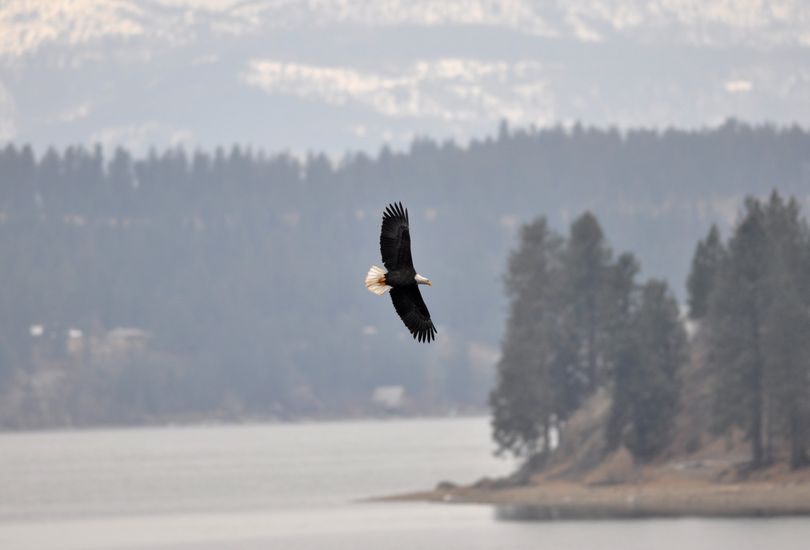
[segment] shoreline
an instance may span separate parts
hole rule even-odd
[[[189,419],[175,419],[169,418],[152,422],[145,421],[128,423],[124,422],[46,425],[38,426],[11,427],[0,424],[0,436],[9,435],[52,433],[76,433],[121,430],[230,427],[255,426],[284,426],[318,424],[334,424],[356,422],[389,422],[408,421],[487,418],[485,411],[466,410],[448,412],[438,411],[434,412],[393,414],[370,414],[278,417],[270,416],[250,416],[231,418],[211,416]]]
[[[733,483],[648,483],[589,486],[571,482],[546,482],[530,486],[504,488],[464,487],[442,484],[436,489],[372,499],[379,502],[430,502],[450,504],[480,504],[494,506],[497,519],[509,521],[597,520],[669,518],[697,517],[702,518],[765,518],[810,516],[810,483],[752,481]]]

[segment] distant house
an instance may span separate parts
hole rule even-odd
[[[148,347],[148,342],[151,337],[150,332],[134,327],[116,327],[94,337],[91,348],[95,358],[108,358],[137,353],[145,352]]]
[[[66,350],[73,355],[80,354],[84,349],[84,339],[83,330],[72,328],[67,331]]]
[[[372,402],[380,406],[389,412],[394,412],[399,411],[403,408],[405,401],[405,388],[402,386],[379,386],[375,388],[372,394]]]

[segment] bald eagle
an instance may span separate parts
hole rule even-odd
[[[414,268],[411,254],[408,211],[399,203],[388,205],[383,215],[380,242],[381,255],[385,269],[374,265],[369,270],[365,279],[366,288],[377,295],[381,295],[390,290],[390,294],[395,310],[415,339],[421,342],[429,342],[435,339],[436,329],[433,324],[428,310],[418,288],[418,284],[433,285],[430,280],[418,274]]]

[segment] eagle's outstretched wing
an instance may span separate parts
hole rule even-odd
[[[410,245],[409,224],[407,209],[403,208],[402,203],[396,203],[388,206],[384,212],[380,240],[380,245],[382,260],[386,268],[390,271],[406,267],[413,267]]]
[[[396,311],[415,339],[421,342],[429,342],[435,339],[436,330],[430,317],[430,314],[422,298],[417,285],[410,285],[391,289],[390,294]]]

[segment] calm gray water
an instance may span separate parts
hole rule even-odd
[[[495,521],[491,509],[480,506],[374,503],[360,502],[366,497],[430,487],[442,479],[464,482],[509,471],[511,464],[493,459],[486,418],[462,419],[373,421],[309,424],[125,429],[0,435],[0,549],[124,549],[128,550],[263,549],[413,550],[418,549],[623,549],[701,550],[706,549],[806,549],[810,538],[810,521],[799,519],[761,520],[675,520],[624,522],[510,523]]]

